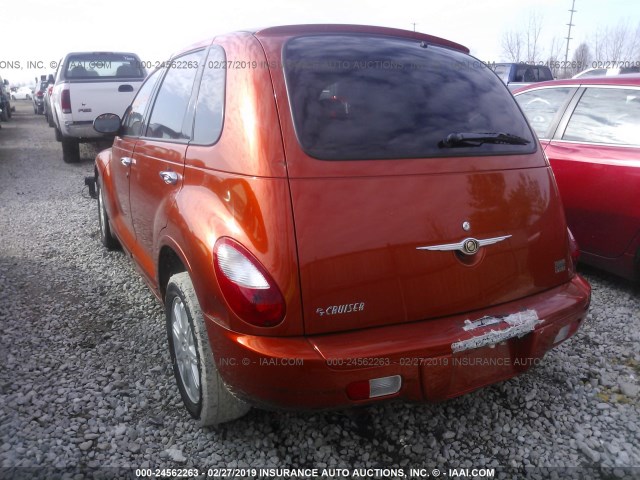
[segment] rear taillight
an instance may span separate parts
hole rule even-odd
[[[232,310],[243,320],[253,325],[261,327],[271,327],[280,323],[284,318],[286,309],[284,299],[274,280],[256,258],[246,249],[235,241],[227,237],[221,237],[214,246],[214,267],[221,291]]]
[[[38,91],[36,94],[37,97],[43,97],[43,93],[42,91]]]
[[[575,273],[580,254],[579,246],[577,242],[570,229],[567,227],[568,237],[569,251],[571,259],[572,265],[570,271]]]
[[[569,228],[568,229],[568,237],[570,253],[572,260],[574,263],[575,266],[579,260],[580,254],[579,246],[574,236]]]
[[[66,89],[61,91],[61,104],[62,112],[65,113],[71,113],[71,111],[70,90]]]
[[[53,87],[53,85],[52,85],[48,87],[48,94],[51,96],[52,91]]]

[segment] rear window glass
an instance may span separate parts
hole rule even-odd
[[[137,56],[126,54],[102,53],[89,53],[85,54],[74,55],[69,58],[65,66],[65,78],[71,79],[78,78],[88,79],[89,78],[138,78],[142,79],[146,76],[146,72]]]
[[[283,54],[288,93],[298,140],[307,154],[319,159],[381,159],[524,153],[535,151],[534,138],[515,101],[497,77],[480,61],[460,52],[415,41],[381,36],[355,35],[320,35],[294,38],[286,44]],[[527,145],[484,143],[478,146],[465,145],[441,149],[440,142],[452,133],[506,133],[522,137],[528,141]]]
[[[496,74],[504,83],[508,83],[509,79],[509,75],[511,68],[510,66],[501,65],[497,65],[493,68]]]
[[[516,68],[516,73],[514,81],[527,83],[532,82],[537,82],[554,80],[549,68],[526,64],[518,64]]]

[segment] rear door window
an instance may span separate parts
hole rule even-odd
[[[185,122],[196,75],[203,59],[204,51],[198,51],[173,59],[170,63],[171,67],[165,76],[157,94],[145,136],[155,138],[177,140],[189,140],[191,136],[192,126]]]
[[[640,145],[640,90],[634,89],[589,87],[583,94],[570,119],[562,139],[570,141],[619,145]]]
[[[414,40],[368,35],[318,35],[294,38],[284,47],[284,64],[289,99],[298,140],[307,154],[318,159],[334,160],[345,159],[383,159],[525,153],[535,151],[534,137],[515,101],[492,71],[482,62],[460,52]],[[443,149],[440,144],[450,133],[506,133],[523,137],[528,143],[524,145],[485,143],[478,146],[466,145]]]

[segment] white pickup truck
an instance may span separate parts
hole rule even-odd
[[[122,117],[147,74],[138,56],[132,53],[110,52],[74,52],[66,55],[58,69],[54,87],[51,94],[52,120],[55,125],[56,140],[62,142],[63,160],[68,163],[79,161],[79,144],[104,139],[92,126],[94,118],[103,113],[115,113]]]

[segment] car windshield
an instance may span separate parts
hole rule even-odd
[[[83,78],[83,79],[100,77],[121,78],[144,78],[146,73],[139,60],[134,55],[105,53],[89,53],[70,56],[65,66],[65,77],[70,79],[77,78]]]
[[[343,34],[296,37],[286,44],[283,55],[287,87],[297,136],[305,152],[318,159],[382,159],[525,153],[535,151],[534,137],[516,103],[500,81],[484,63],[461,52],[413,40],[381,36]],[[500,133],[522,137],[528,144],[499,143],[489,142],[443,149],[439,145],[442,139],[455,132]]]

